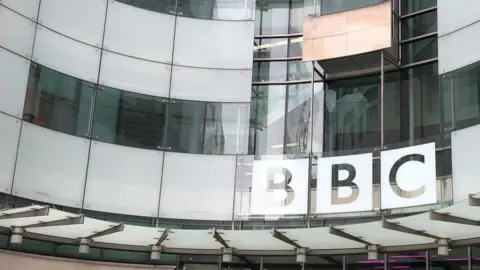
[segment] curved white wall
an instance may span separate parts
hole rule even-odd
[[[246,14],[245,20],[220,21],[186,18],[141,9],[112,0],[1,0],[0,6],[0,123],[0,191],[43,202],[107,212],[133,215],[196,219],[228,220],[232,217],[236,160],[235,156],[220,156],[168,153],[104,143],[62,133],[22,121],[23,111],[31,61],[72,77],[122,90],[159,97],[210,102],[229,102],[224,106],[242,106],[246,108],[242,117],[248,118],[248,105],[250,101],[254,26],[252,14]],[[225,8],[218,17],[225,18],[241,16]]]
[[[439,37],[438,44],[439,73],[444,74],[476,62],[480,61],[480,50],[478,50],[478,43],[480,40],[480,9],[480,1],[472,0],[458,0],[454,1],[448,0],[438,0],[438,33]]]

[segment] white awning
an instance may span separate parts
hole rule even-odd
[[[476,194],[457,204],[437,210],[405,217],[348,225],[324,227],[291,229],[255,230],[192,230],[157,228],[137,226],[99,220],[38,205],[0,211],[0,226],[6,232],[13,232],[17,227],[24,237],[41,240],[57,241],[61,243],[79,244],[79,239],[89,239],[90,246],[123,250],[151,251],[156,245],[163,253],[190,254],[221,254],[226,250],[233,250],[234,255],[294,255],[300,250],[306,249],[307,253],[317,255],[352,254],[367,252],[367,248],[375,247],[380,252],[394,252],[404,250],[417,250],[437,248],[440,240],[446,240],[451,247],[467,245],[480,244],[480,195]]]

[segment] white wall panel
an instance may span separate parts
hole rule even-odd
[[[0,113],[0,180],[0,192],[10,193],[11,186],[13,178],[15,165],[15,160],[17,152],[18,141],[20,132],[20,120],[10,116]]]
[[[29,58],[31,57],[33,42],[35,34],[35,23],[24,17],[0,5],[0,46],[1,46],[17,53],[25,57]]]
[[[107,0],[42,0],[41,2],[38,22],[51,29],[70,37],[94,46],[101,47],[106,14]]]
[[[480,60],[480,51],[478,48],[478,44],[480,41],[480,21],[474,24],[458,31],[439,38],[438,43],[439,70],[440,74],[446,73],[476,62]]]
[[[175,23],[175,16],[160,13],[134,7],[133,6],[110,0],[105,31],[105,36],[104,47],[105,49],[132,56],[158,62],[171,63],[172,59],[173,39]]]
[[[251,92],[251,86],[252,70],[234,70],[212,69],[196,68],[177,66],[173,66],[172,71],[172,87],[170,95],[173,98],[192,100],[220,102],[250,102]]]
[[[468,128],[456,131],[452,133],[452,162],[453,184],[453,194],[454,202],[457,203],[467,199],[469,194],[475,194],[480,192],[480,181],[477,180],[480,176],[480,167],[478,164],[478,153],[480,153],[480,145],[476,142],[480,136],[480,125],[476,125]]]
[[[73,136],[47,129],[28,123],[24,123],[21,134],[13,188],[14,195],[35,200],[73,207],[81,207],[87,164],[89,144],[89,140]]]
[[[163,152],[122,146],[97,142],[93,142],[91,148],[85,198],[85,208],[100,211],[143,216],[156,216],[157,214],[161,176]]]
[[[97,81],[100,56],[100,49],[87,45],[63,36],[41,26],[37,26],[37,31],[33,56],[33,60],[47,67],[74,77],[89,81]]]
[[[30,61],[23,58],[15,54],[1,48],[0,49],[0,111],[20,118],[22,117],[28,78],[30,65]]]
[[[447,34],[480,20],[480,1],[476,0],[437,0],[438,24],[438,32],[440,37]]]
[[[36,21],[38,13],[39,5],[40,0],[1,0],[0,3],[31,19],[35,21]]]
[[[165,155],[164,167],[160,200],[160,217],[175,218],[213,220],[230,220],[232,216],[235,169],[235,156],[197,155],[167,152]]]
[[[125,56],[118,54],[104,51],[102,60],[100,78],[100,84],[123,90],[156,96],[168,97],[171,65],[158,63]]]
[[[178,17],[177,21],[175,41],[174,58],[173,63],[179,65],[198,67],[220,68],[227,69],[252,69],[254,25],[253,21],[226,21],[202,20],[183,17]]]

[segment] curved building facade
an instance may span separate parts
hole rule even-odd
[[[480,186],[472,179],[478,175],[475,138],[480,134],[479,54],[474,41],[480,25],[480,4],[473,0],[287,0],[202,0],[0,0],[0,209],[0,248],[8,269],[20,264],[21,256],[28,256],[24,267],[37,264],[55,269],[73,267],[85,260],[110,262],[84,266],[88,268],[174,267],[187,269],[216,268],[273,269],[288,268],[351,269],[400,268],[476,268],[480,239],[470,226],[478,226],[474,213]],[[374,234],[377,224],[383,237]],[[446,222],[458,227],[442,227]],[[35,257],[40,254],[58,258]]]

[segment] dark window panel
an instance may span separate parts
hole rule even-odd
[[[274,39],[260,39],[258,43],[254,49],[254,58],[288,58],[288,39],[284,38],[276,38]]]
[[[176,1],[174,0],[118,0],[116,1],[120,2],[140,8],[152,11],[169,14],[173,14],[175,10],[175,5]]]
[[[247,152],[248,134],[248,116],[249,110],[248,105],[244,104],[228,103],[211,103],[194,101],[178,100],[171,100],[168,106],[168,122],[166,143],[167,149],[175,152],[179,152],[199,154],[241,154]]]
[[[93,87],[90,83],[61,73],[45,67],[38,64],[32,63],[30,70],[23,115],[23,119],[28,122],[47,128],[72,135],[83,137],[87,135],[93,91]]]
[[[93,135],[95,139],[104,142],[139,148],[154,149],[162,149],[165,124],[166,99],[162,98],[124,91],[107,87],[103,87],[103,91],[98,91],[96,100]]]
[[[431,37],[407,43],[401,44],[402,56],[402,64],[404,65],[422,61],[431,59],[437,57],[438,55],[437,36]]]
[[[334,13],[357,9],[374,5],[387,1],[385,0],[342,0],[344,1],[338,0],[320,0],[320,9],[321,15],[329,14]]]
[[[427,34],[437,32],[437,11],[432,11],[430,12],[421,14],[413,17],[407,18],[402,20],[401,26],[402,30],[402,35],[401,39],[403,40],[408,39]]]
[[[437,0],[401,0],[401,10],[402,15],[406,15],[415,12],[429,8],[437,6]]]

